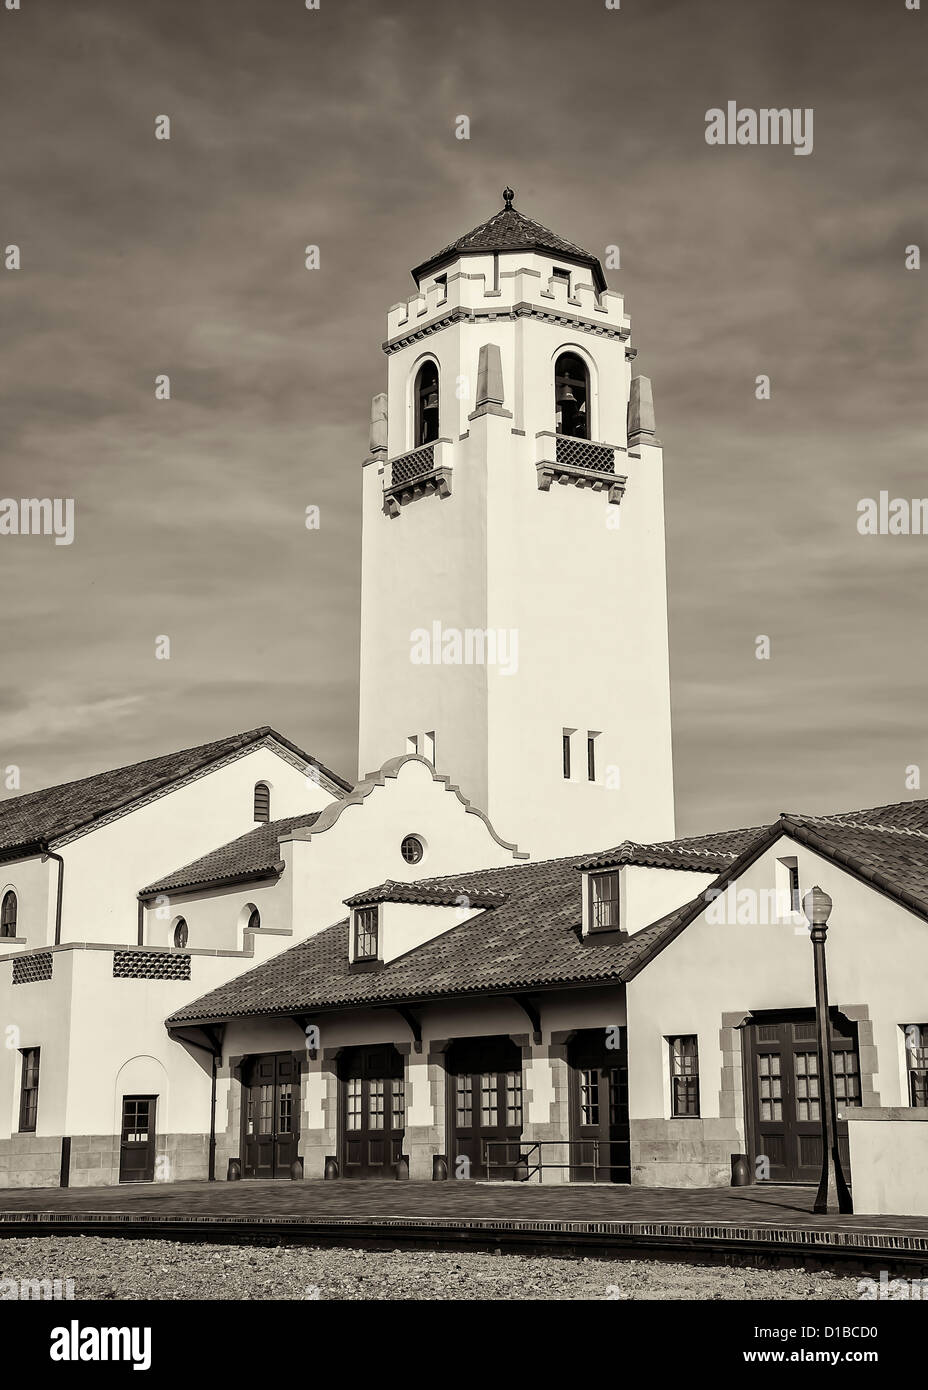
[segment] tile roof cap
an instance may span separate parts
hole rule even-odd
[[[429,905],[484,908],[499,906],[508,901],[508,893],[450,884],[408,883],[386,880],[382,884],[355,894],[343,900],[347,907],[366,906],[385,902]]]

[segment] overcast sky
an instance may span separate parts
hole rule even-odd
[[[495,212],[510,181],[520,210],[597,254],[618,243],[623,266],[609,281],[625,293],[640,370],[652,378],[665,459],[678,833],[765,821],[778,811],[846,809],[906,798],[905,767],[920,764],[928,787],[927,536],[859,536],[856,505],[864,497],[926,495],[926,271],[905,270],[905,246],[928,246],[926,15],[897,0],[622,0],[618,12],[595,0],[323,1],[317,13],[298,0],[23,0],[20,12],[0,9],[0,246],[20,245],[22,269],[0,271],[0,495],[76,498],[76,542],[0,537],[0,765],[19,764],[24,791],[269,722],[349,778],[356,770],[360,462],[366,453],[370,395],[385,388],[385,310],[413,290],[408,268]],[[813,108],[814,149],[706,146],[706,110],[726,105]],[[173,400],[155,401],[156,374],[170,373]],[[321,270],[304,269],[305,244],[321,246]],[[155,638],[170,635],[172,660],[155,661]],[[321,530],[304,529],[308,504],[322,507]],[[153,138],[159,114],[171,116],[171,141]],[[772,399],[755,400],[757,375],[771,376]],[[454,138],[457,115],[470,116],[471,140]],[[771,660],[754,657],[759,634],[771,638]]]

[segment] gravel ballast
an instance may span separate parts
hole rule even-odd
[[[858,1300],[858,1275],[815,1271],[669,1263],[644,1259],[608,1260],[468,1252],[220,1245],[72,1236],[3,1240],[0,1244],[0,1277],[4,1280],[73,1280],[74,1299],[195,1300],[276,1300],[280,1299],[357,1300],[722,1300]]]

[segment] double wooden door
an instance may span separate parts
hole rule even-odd
[[[346,1048],[339,1057],[341,1169],[344,1178],[391,1179],[396,1178],[396,1165],[402,1156],[405,1130],[404,1058],[392,1045]]]
[[[242,1169],[244,1178],[282,1179],[291,1177],[291,1166],[298,1156],[300,1097],[299,1064],[292,1052],[254,1056],[243,1067],[242,1146]]]
[[[818,1183],[821,1173],[822,1158],[820,1077],[814,1010],[796,1010],[777,1014],[756,1014],[745,1028],[744,1053],[752,1131],[752,1161],[757,1179],[774,1183]],[[831,1013],[831,1042],[837,1112],[860,1104],[860,1075],[856,1026],[833,1009]],[[850,1181],[847,1124],[838,1120],[838,1140],[846,1178]]]
[[[505,1035],[456,1042],[450,1047],[446,1059],[452,1177],[513,1179],[520,1152],[523,1122],[522,1105],[522,1056],[520,1047]]]
[[[570,1181],[630,1182],[630,1136],[628,1102],[627,1029],[578,1031],[568,1045],[568,1062],[570,1070],[570,1118],[571,1126]]]

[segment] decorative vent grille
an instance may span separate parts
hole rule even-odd
[[[557,435],[556,440],[556,464],[587,469],[609,474],[615,474],[615,457],[614,450],[604,445],[594,444],[582,439]]]
[[[394,460],[392,464],[392,485],[395,486],[426,474],[432,471],[434,467],[434,444],[428,444],[406,455]]]
[[[51,952],[47,952],[39,954],[14,958],[12,983],[15,985],[48,980],[52,979],[53,959]]]
[[[191,976],[190,955],[174,952],[114,951],[113,964],[113,978],[162,979],[189,980]]]

